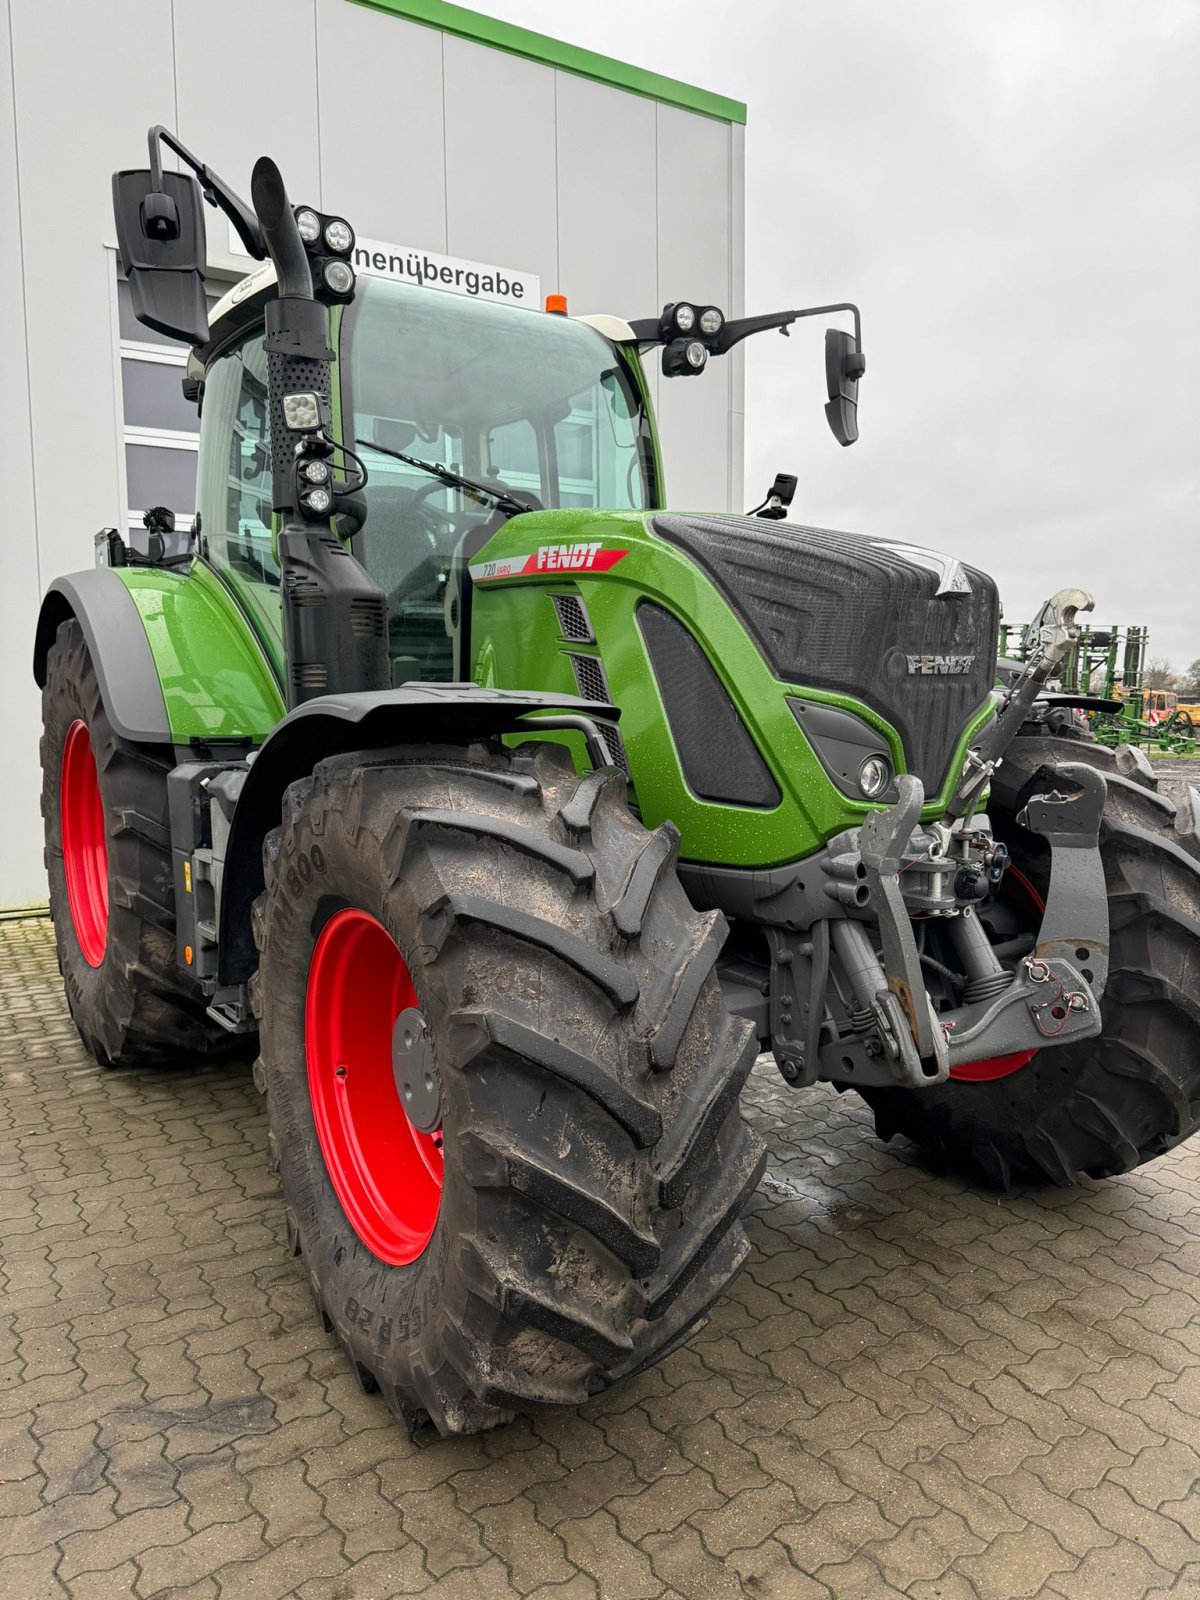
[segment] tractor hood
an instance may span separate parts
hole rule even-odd
[[[743,517],[656,514],[649,521],[654,533],[687,553],[721,590],[779,680],[857,697],[877,711],[901,734],[910,769],[931,793],[941,785],[950,756],[963,727],[987,695],[994,680],[1000,611],[996,585],[989,576],[948,556],[902,542]]]

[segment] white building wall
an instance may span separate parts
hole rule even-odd
[[[6,771],[0,790],[0,907],[45,901],[37,756],[39,705],[29,666],[38,599],[54,575],[92,565],[95,530],[125,524],[126,501],[110,179],[114,169],[146,165],[146,127],[160,120],[245,195],[254,158],[267,151],[279,160],[293,199],[344,212],[362,235],[537,272],[545,292],[564,291],[573,311],[652,316],[667,300],[687,297],[743,311],[743,175],[742,128],[341,0],[111,0],[97,6],[55,0],[0,0],[0,215],[16,224],[0,229],[0,265],[7,291],[0,302],[0,422],[7,500],[6,572],[0,591],[0,708]],[[735,354],[695,381],[654,381],[671,503],[679,508],[741,508],[742,358]],[[209,212],[210,266],[215,276],[243,274],[247,264],[227,252],[224,220]],[[268,102],[252,74],[267,61],[287,87]]]

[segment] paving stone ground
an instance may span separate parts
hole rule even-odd
[[[1002,1200],[920,1172],[875,1140],[867,1113],[850,1095],[790,1093],[765,1062],[752,1077],[746,1112],[770,1143],[771,1163],[748,1222],[756,1252],[708,1327],[651,1373],[577,1411],[543,1416],[477,1439],[409,1441],[376,1398],[361,1394],[332,1341],[316,1325],[301,1270],[284,1249],[278,1189],[265,1170],[263,1116],[245,1064],[102,1073],[83,1052],[62,1001],[47,921],[0,923],[0,1596],[5,1600],[276,1600],[368,1600],[406,1594],[449,1600],[659,1600],[817,1600],[1177,1599],[1200,1596],[1200,1151],[1182,1149],[1118,1181]]]

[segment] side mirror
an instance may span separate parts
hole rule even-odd
[[[841,445],[847,446],[858,440],[857,412],[858,384],[867,364],[854,336],[840,329],[828,328],[825,337],[825,353],[828,400],[825,413],[833,434]]]
[[[204,344],[210,335],[203,279],[206,266],[206,240],[202,194],[197,180],[184,174],[163,172],[159,189],[150,170],[126,170],[113,175],[113,199],[119,251],[130,285],[133,312],[138,322],[169,337],[191,344]]]
[[[754,516],[769,520],[782,520],[786,518],[788,509],[794,497],[798,482],[796,475],[778,473],[766,497],[760,505],[747,513],[748,516]]]

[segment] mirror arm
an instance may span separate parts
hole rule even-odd
[[[861,351],[861,322],[859,308],[853,303],[846,302],[800,309],[795,309],[726,321],[718,333],[707,344],[713,356],[723,354],[748,336],[776,328],[785,334],[792,323],[798,319],[842,311],[849,311],[853,316],[855,341]],[[664,344],[668,337],[663,331],[659,317],[632,320],[629,325],[640,349]]]
[[[778,329],[786,335],[791,324],[798,319],[841,311],[850,311],[854,322],[854,335],[857,345],[861,349],[861,326],[859,309],[855,304],[847,302],[801,309],[797,309],[727,321],[716,336],[711,345],[713,354],[723,354],[747,337],[762,331]],[[636,333],[639,324],[632,324]]]
[[[266,259],[268,253],[258,221],[251,210],[225,182],[188,150],[170,130],[160,124],[150,128],[148,137],[151,174],[154,192],[162,192],[162,175],[160,141],[176,153],[196,174],[206,201],[225,213],[251,257],[260,260]]]

